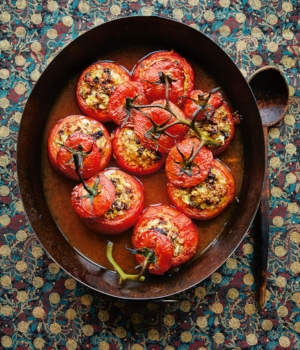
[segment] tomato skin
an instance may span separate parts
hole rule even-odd
[[[191,99],[186,99],[186,101],[182,109],[187,118],[190,118],[197,109],[200,106],[192,100],[194,100],[198,101],[198,95],[202,95],[204,94],[202,90],[194,90],[187,96]],[[214,93],[209,97],[206,107],[207,105],[207,113],[209,116],[213,115],[216,110],[222,105],[223,101],[223,99],[220,93]],[[205,107],[204,105],[204,110],[202,109],[197,115],[197,116],[196,120],[201,121],[206,120]]]
[[[118,210],[115,209],[118,204],[121,200],[118,196],[118,189],[115,185],[116,196],[113,205],[106,213],[101,216],[86,222],[87,226],[100,233],[110,235],[115,235],[123,232],[133,226],[144,208],[144,190],[142,184],[135,178],[117,168],[109,168],[99,173],[109,178],[113,182],[116,177],[122,179],[127,183],[126,188],[130,191],[128,195],[128,203],[125,204],[129,207],[125,210],[120,210],[118,215]],[[117,213],[114,217],[109,214],[112,210]]]
[[[140,249],[145,248],[153,250],[155,257],[155,263],[151,262],[147,267],[148,271],[152,274],[161,275],[171,268],[172,264],[172,259],[174,252],[173,246],[171,240],[167,237],[153,230],[149,230],[142,233],[133,243],[134,249]],[[138,263],[142,265],[145,261],[145,257],[141,254],[136,254],[136,259]]]
[[[195,157],[193,161],[194,165],[191,169],[191,175],[186,174],[187,168],[183,173],[182,168],[183,164],[178,164],[184,160],[179,152],[179,151],[186,157],[188,157],[196,151],[200,145],[200,141],[196,138],[189,138],[180,142],[175,146],[173,146],[168,154],[166,161],[165,168],[167,179],[175,185],[185,187],[191,187],[196,185],[201,182],[207,177],[213,157],[212,152],[202,145],[202,147]]]
[[[134,99],[134,105],[144,105],[148,104],[148,101],[144,94],[143,86],[141,83],[132,81],[127,81],[117,86],[111,95],[108,104],[108,112],[110,117],[116,124],[121,125],[124,123],[127,117],[127,113],[131,113],[127,120],[126,124],[133,124],[133,116],[135,111],[133,109],[127,110],[126,105],[126,98]]]
[[[76,88],[76,99],[79,107],[84,114],[103,122],[111,121],[108,111],[107,105],[111,95],[115,88],[120,84],[126,81],[130,81],[131,78],[128,72],[121,66],[112,62],[99,61],[91,65],[84,70],[80,76]],[[101,95],[102,101],[97,97],[91,97],[97,95]],[[98,77],[93,78],[96,73]],[[87,103],[87,98],[89,99]]]
[[[218,203],[211,203],[211,206],[204,201],[199,204],[203,203],[204,207],[202,209],[194,205],[190,205],[183,200],[192,191],[196,190],[195,187],[184,189],[174,185],[171,182],[167,183],[167,191],[170,199],[174,206],[189,217],[193,219],[202,220],[208,220],[214,218],[223,212],[233,201],[235,194],[235,182],[231,173],[227,167],[217,159],[213,159],[211,164],[212,172],[217,172],[217,181],[220,181],[220,177],[223,183],[221,185],[225,192],[220,202]],[[206,182],[208,182],[207,189],[207,193],[215,193],[218,189],[218,183],[214,186],[215,180],[209,177],[204,181],[200,185],[204,186]],[[197,193],[194,191],[190,198],[196,197]],[[213,181],[210,186],[209,181]]]
[[[141,144],[136,135],[133,128],[126,127],[122,128],[118,127],[114,132],[112,140],[113,152],[113,156],[120,167],[126,171],[132,174],[137,175],[147,175],[151,174],[160,170],[163,165],[165,160],[165,156],[156,151],[152,150],[148,150]]]
[[[83,164],[82,175],[85,180],[95,174],[95,164],[100,164],[101,157],[99,150],[94,141],[93,137],[84,134],[80,132],[76,132],[69,136],[64,144],[60,149],[57,155],[57,160],[60,171],[72,179],[74,173],[75,167],[72,154],[69,150],[70,147],[74,150],[81,148],[81,149],[88,154],[83,158]]]
[[[182,96],[188,95],[194,89],[194,72],[192,66],[182,57],[173,51],[158,51],[146,56],[138,62],[133,71],[132,76],[133,80],[142,82],[146,96],[150,102],[160,99],[166,99],[165,90],[165,86],[162,84],[153,84],[159,80],[159,73],[162,72],[170,76],[174,80],[171,84],[169,91],[169,100],[181,108],[184,102]]]
[[[177,124],[170,127],[165,130],[168,134],[162,133],[158,135],[155,134],[152,138],[149,136],[149,131],[153,129],[153,125],[151,121],[144,115],[147,114],[156,125],[162,125],[166,122],[168,126],[177,121],[175,117],[167,111],[159,107],[150,107],[148,108],[144,108],[140,111],[136,112],[134,122],[134,129],[137,136],[141,143],[147,148],[155,150],[162,153],[166,153],[173,147],[175,143],[182,139],[187,129],[185,125],[181,124]],[[186,119],[184,114],[176,105],[170,102],[170,107],[173,113],[174,113],[183,120]],[[153,101],[152,106],[158,105],[165,107],[166,101],[164,100]]]
[[[87,220],[92,220],[104,214],[111,206],[115,198],[115,190],[114,186],[110,180],[106,176],[97,174],[85,181],[86,186],[92,188],[96,185],[97,181],[99,181],[96,187],[97,193],[92,199],[88,194],[82,183],[75,186],[71,194],[71,203],[74,209],[79,216],[83,221]]]
[[[138,219],[134,227],[132,238],[133,246],[142,233],[151,229],[160,233],[163,229],[167,231],[168,227],[172,227],[176,232],[176,238],[172,231],[168,231],[171,236],[166,235],[173,241],[174,253],[172,259],[172,267],[176,267],[186,262],[193,257],[197,249],[199,238],[198,230],[195,225],[188,216],[187,216],[173,207],[166,205],[152,205],[147,208]],[[182,245],[182,250],[176,253],[176,243],[178,239]],[[164,222],[168,223],[165,228],[161,228]],[[158,224],[158,220],[162,221]]]
[[[75,150],[83,149],[86,153],[83,157],[83,166],[80,170],[83,179],[87,179],[103,169],[108,165],[112,154],[112,148],[109,133],[102,123],[90,117],[79,115],[71,115],[58,121],[51,130],[48,137],[48,155],[50,162],[55,169],[66,176],[75,180],[79,179],[70,149]]]

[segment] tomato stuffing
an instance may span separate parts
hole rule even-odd
[[[165,168],[166,175],[168,180],[177,186],[190,187],[194,186],[203,181],[208,175],[213,157],[212,152],[202,145],[200,141],[196,138],[192,138],[190,139],[186,139],[173,146],[167,156]]]
[[[172,202],[176,208],[187,215],[191,218],[201,220],[206,220],[211,219],[217,216],[233,201],[235,193],[235,184],[234,179],[231,173],[225,165],[216,159],[212,159],[210,172],[204,181],[195,186],[187,188],[177,186],[169,182],[167,185],[168,194]]]
[[[68,177],[77,180],[79,179],[73,158],[75,154],[81,159],[80,173],[83,179],[87,179],[106,167],[110,160],[112,152],[110,136],[106,128],[98,121],[89,117],[77,115],[72,115],[58,121],[54,126],[51,131],[48,138],[48,154],[50,162],[54,168]]]
[[[165,158],[160,152],[150,149],[143,146],[137,137],[133,128],[129,127],[125,127],[121,128],[119,126],[114,132],[112,140],[113,152],[113,156],[120,167],[125,170],[133,174],[138,175],[147,175],[155,172],[159,170],[164,164]]]
[[[197,249],[199,238],[197,229],[195,225],[188,216],[187,216],[173,207],[166,205],[154,205],[147,208],[138,219],[134,227],[132,238],[132,243],[134,247],[137,247],[145,232],[154,231],[163,236],[171,240],[173,248],[173,254],[171,262],[171,267],[177,267],[191,259]]]
[[[144,94],[143,85],[138,82],[128,81],[130,82],[125,82],[117,86],[111,95],[108,104],[108,112],[111,119],[117,124],[123,126],[127,124],[133,125],[134,115],[135,110],[130,105],[147,105],[148,101]]]
[[[182,139],[187,129],[185,125],[179,123],[172,113],[182,120],[186,119],[183,113],[176,105],[171,102],[169,103],[172,114],[167,110],[165,108],[166,104],[166,100],[159,100],[152,103],[152,105],[139,111],[135,114],[134,125],[134,129],[137,136],[141,143],[147,148],[155,150],[162,153],[167,153],[176,142]]]
[[[133,226],[144,208],[144,190],[140,182],[132,176],[116,168],[109,168],[99,173],[99,176],[104,175],[111,181],[115,189],[115,198],[111,206],[103,215],[92,220],[87,223],[89,227],[98,232],[109,235],[114,235],[125,231]]]
[[[129,74],[122,66],[112,62],[102,62],[102,61],[93,64],[86,68],[82,73],[79,78],[76,89],[76,98],[79,107],[84,114],[94,118],[102,122],[111,121],[108,111],[108,104],[111,96],[116,87],[124,82],[132,80]]]
[[[146,96],[150,102],[166,98],[166,83],[168,86],[168,93],[169,100],[178,106],[182,106],[185,101],[181,98],[187,95],[194,89],[194,72],[192,66],[183,58],[178,54],[173,51],[160,51],[151,54],[140,60],[133,70],[132,76],[133,80],[141,82],[143,84]]]

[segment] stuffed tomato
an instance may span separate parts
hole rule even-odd
[[[111,96],[117,86],[127,81],[131,80],[129,73],[121,66],[115,63],[106,61],[100,61],[91,65],[84,70],[80,76],[76,88],[76,98],[79,107],[84,114],[94,118],[102,122],[111,121],[108,110],[108,104]]]
[[[52,165],[56,170],[70,178],[77,180],[79,179],[78,170],[82,179],[87,179],[103,169],[107,166],[111,158],[112,150],[110,136],[106,128],[98,121],[90,117],[79,115],[72,115],[58,121],[54,126],[51,131],[48,138],[48,153],[49,159]],[[76,169],[74,159],[75,155],[80,161],[80,168]]]
[[[216,159],[212,159],[211,168],[208,175],[205,180],[195,186],[187,188],[175,185],[170,182],[167,185],[167,191],[171,201],[176,208],[191,218],[201,220],[208,220],[217,216],[223,212],[233,200],[235,195],[235,181],[229,169],[222,163]]]
[[[143,210],[144,208],[144,190],[142,184],[135,178],[117,168],[109,168],[99,173],[100,177],[103,175],[110,180],[114,187],[115,193],[115,197],[113,202],[109,209],[102,215],[85,221],[85,224],[92,229],[100,233],[110,235],[118,234],[125,231],[134,225],[137,219]]]
[[[150,102],[161,99],[165,99],[168,97],[169,100],[178,106],[182,106],[184,101],[182,97],[188,95],[194,88],[194,72],[192,66],[182,57],[173,51],[161,51],[155,52],[141,59],[135,67],[132,74],[133,80],[141,82],[143,85],[146,96]]]
[[[147,246],[143,241],[149,241],[148,237],[150,234],[149,232],[155,232],[156,238],[152,239],[161,242],[157,244],[165,244],[167,249],[169,250],[169,245],[171,241],[173,251],[170,263],[170,267],[177,267],[191,259],[196,252],[198,245],[199,237],[197,228],[190,218],[173,207],[166,205],[153,205],[146,209],[139,218],[134,227],[132,238],[132,243],[134,248],[137,249],[145,248],[152,249],[151,246]],[[155,259],[153,265],[149,265],[150,269],[148,270],[151,272],[155,271],[156,274],[164,273],[167,269],[160,270],[159,266],[155,269]],[[145,258],[146,258],[144,254],[136,254],[137,262],[142,263]]]

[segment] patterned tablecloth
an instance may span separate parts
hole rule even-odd
[[[299,183],[300,179],[299,148],[300,79],[299,74],[300,4],[295,0],[183,0],[161,0],[153,1],[139,0],[119,1],[97,0],[3,0],[0,6],[1,31],[0,36],[1,79],[0,102],[0,136],[1,140],[0,159],[1,176],[0,181],[1,210],[0,215],[0,349],[135,349],[300,349],[300,276]],[[288,81],[290,94],[290,105],[283,121],[269,130],[269,172],[271,192],[269,271],[266,308],[258,310],[256,304],[256,285],[254,277],[254,263],[255,241],[252,227],[236,251],[221,268],[197,286],[177,295],[178,304],[121,302],[93,291],[71,278],[55,264],[39,244],[25,216],[17,184],[16,163],[16,145],[22,112],[32,88],[46,67],[62,48],[83,33],[106,21],[134,15],[166,17],[185,23],[203,32],[227,52],[246,78],[260,67],[270,64],[280,67]]]

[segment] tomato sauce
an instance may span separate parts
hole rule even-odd
[[[133,268],[137,265],[134,255],[125,249],[125,245],[131,247],[131,230],[115,236],[107,236],[97,233],[86,227],[77,215],[71,204],[71,191],[79,182],[64,177],[54,170],[49,161],[47,153],[47,139],[51,129],[57,121],[69,115],[76,114],[82,114],[76,102],[75,90],[78,78],[81,72],[77,72],[66,84],[49,114],[43,141],[42,170],[44,193],[51,213],[57,225],[71,246],[79,252],[86,258],[98,265],[112,269],[105,255],[107,241],[111,240],[114,244],[114,258],[126,272],[133,273]],[[196,254],[193,259],[199,257],[214,241],[221,232],[229,219],[236,203],[232,203],[223,213],[216,218],[208,221],[195,221],[200,234],[199,246]],[[238,125],[234,139],[228,150],[217,158],[228,166],[232,173],[236,184],[236,197],[239,196],[243,173],[243,149],[240,130]],[[144,186],[146,207],[152,204],[170,204],[166,188],[166,174],[162,170],[152,175],[138,177]],[[136,62],[150,52],[148,47],[126,49],[126,54],[121,50],[109,53],[109,57],[99,57],[99,59],[115,61],[131,71]],[[205,92],[219,85],[204,69],[186,57],[193,66],[195,73],[195,88],[200,89]],[[112,123],[104,123],[108,130],[111,131],[117,126]],[[112,159],[109,166],[117,166]],[[226,96],[222,94],[226,101]]]

